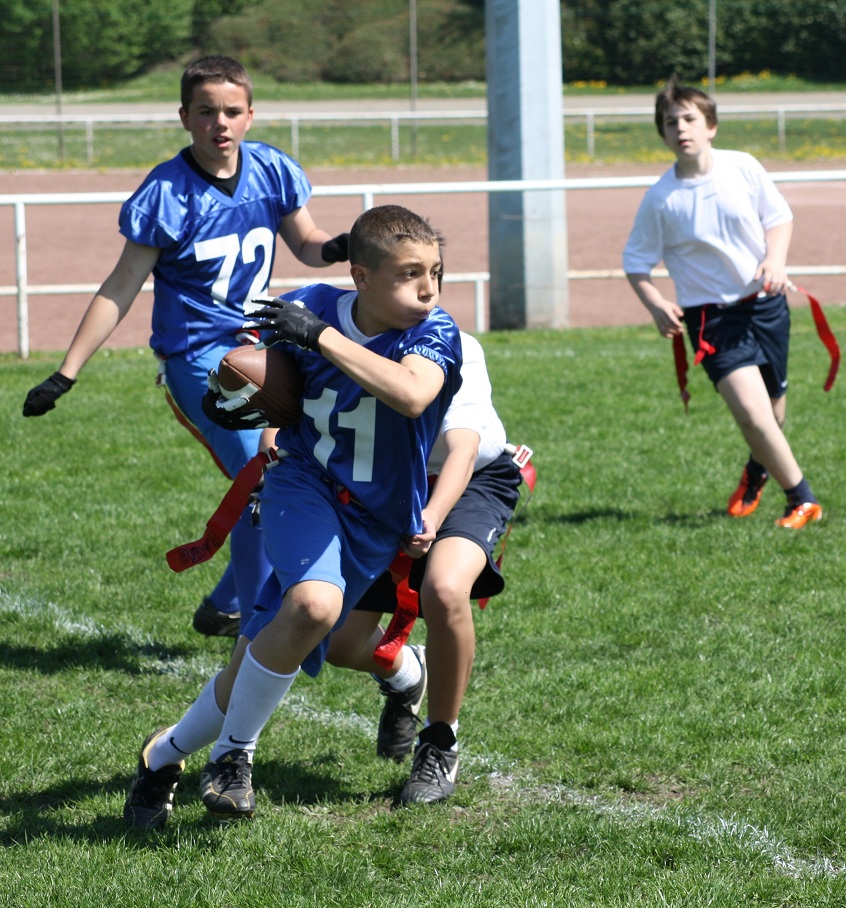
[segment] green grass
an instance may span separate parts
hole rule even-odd
[[[693,371],[691,413],[685,416],[675,391],[670,348],[649,328],[499,333],[483,336],[497,404],[512,439],[533,445],[539,478],[534,498],[510,537],[504,565],[508,586],[476,619],[479,652],[461,722],[462,766],[457,795],[444,805],[392,810],[408,768],[374,758],[374,736],[381,699],[370,679],[328,668],[315,680],[300,678],[262,737],[255,772],[260,810],[255,822],[226,829],[207,820],[196,792],[201,755],[190,762],[172,823],[159,835],[143,836],[122,827],[122,802],[142,737],[159,722],[175,720],[228,654],[228,643],[200,638],[190,630],[191,612],[222,570],[223,558],[176,576],[165,566],[166,549],[197,536],[226,487],[202,451],[172,419],[154,382],[153,356],[139,349],[100,353],[54,412],[34,421],[19,416],[25,392],[55,368],[57,356],[0,357],[4,480],[0,488],[0,710],[5,736],[0,766],[0,907],[13,908],[340,906],[556,906],[717,906],[841,906],[846,899],[845,698],[843,679],[846,516],[843,378],[828,395],[821,390],[828,362],[806,310],[797,311],[794,324],[788,435],[825,509],[824,521],[796,533],[775,530],[783,496],[770,484],[755,515],[740,522],[724,517],[724,505],[745,461],[741,438],[699,369]],[[846,338],[846,309],[830,310],[832,328]]]
[[[390,123],[330,124],[300,122],[299,146],[295,149],[289,123],[259,120],[249,135],[292,152],[305,167],[384,167],[409,164],[487,166],[487,129],[482,122],[448,120],[442,123],[403,124],[400,128],[400,156],[392,157]],[[0,124],[0,169],[113,168],[147,169],[178,152],[188,140],[175,115],[171,124],[145,124],[141,127],[95,125],[92,155],[84,126],[65,125],[60,138],[57,128]],[[841,116],[802,117],[793,114],[786,120],[786,141],[780,145],[776,117],[721,119],[719,144],[775,161],[832,161],[846,156],[846,133]],[[651,118],[638,122],[600,116],[596,117],[593,155],[588,143],[587,126],[580,117],[565,120],[565,154],[569,163],[664,163],[670,159],[657,138]],[[407,109],[409,85],[287,84],[259,75],[254,79],[257,109],[263,102],[292,100],[303,101],[397,99],[399,109]],[[122,86],[94,91],[68,93],[63,99],[63,112],[73,114],[75,105],[94,102],[115,104],[119,111],[134,103],[157,102],[173,95],[181,70],[164,66]],[[790,76],[777,76],[764,72],[717,80],[719,92],[739,95],[732,103],[742,103],[744,91],[794,92],[843,89],[842,85],[816,84]],[[651,106],[656,86],[621,88],[598,82],[576,82],[565,85],[564,96],[642,94],[644,107]],[[423,83],[418,88],[420,98],[478,98],[482,109],[486,90],[484,83]],[[47,113],[56,100],[48,94],[34,96],[0,95],[0,103],[43,105]]]
[[[486,126],[469,122],[420,123],[413,134],[411,125],[400,126],[398,159],[393,159],[389,121],[361,125],[300,123],[298,149],[293,149],[290,123],[258,121],[250,131],[250,138],[265,141],[294,153],[304,167],[387,167],[409,164],[487,166]],[[65,158],[59,159],[59,139],[55,128],[0,126],[0,169],[37,168],[149,168],[177,153],[189,139],[176,121],[171,125],[151,124],[142,128],[98,126],[94,129],[93,158],[89,155],[84,127],[66,125],[62,137]],[[826,117],[787,119],[785,147],[780,147],[776,118],[737,120],[722,117],[719,134],[719,145],[743,150],[769,161],[811,162],[846,158],[846,131],[843,120]],[[590,156],[586,124],[578,117],[565,123],[565,153],[569,163],[666,163],[672,158],[659,140],[652,123],[596,118],[594,155]]]

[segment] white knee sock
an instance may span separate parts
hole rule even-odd
[[[148,767],[155,771],[168,764],[178,764],[188,756],[206,747],[216,740],[220,733],[225,716],[217,706],[215,695],[216,676],[208,682],[192,705],[176,725],[172,727],[155,742],[148,753]]]
[[[252,759],[258,736],[273,712],[287,693],[300,669],[289,675],[280,675],[269,670],[255,661],[248,647],[238,672],[231,695],[229,705],[218,740],[212,748],[210,759],[216,761],[227,752],[233,749],[246,750]]]
[[[403,659],[400,667],[394,675],[387,679],[382,679],[375,675],[376,680],[386,684],[394,690],[399,691],[405,691],[418,684],[422,676],[422,670],[421,663],[409,646],[405,645],[402,650]]]

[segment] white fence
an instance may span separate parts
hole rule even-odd
[[[300,130],[304,124],[340,124],[358,126],[385,123],[388,129],[392,160],[400,160],[400,126],[431,122],[461,121],[485,125],[487,120],[486,110],[469,110],[463,111],[421,111],[289,114],[285,113],[257,112],[254,117],[257,122],[286,123],[290,126],[291,135],[289,151],[296,160],[300,155]],[[95,127],[126,126],[154,123],[181,129],[181,124],[172,113],[91,114],[14,114],[0,115],[0,127],[31,126],[75,126],[85,129],[87,163],[93,165],[95,154]],[[846,104],[720,105],[720,120],[775,118],[779,149],[785,151],[787,139],[787,125],[790,118],[846,118]],[[561,113],[565,120],[584,120],[586,127],[586,153],[591,158],[595,157],[597,125],[603,121],[612,122],[624,119],[652,120],[655,109],[651,107],[622,107],[570,110],[565,106]]]
[[[131,192],[104,192],[96,193],[0,194],[0,207],[14,208],[16,285],[0,286],[0,297],[17,296],[18,352],[23,359],[29,356],[29,296],[96,292],[99,285],[77,284],[49,285],[30,285],[28,281],[26,221],[27,206],[123,203]],[[363,211],[374,206],[376,197],[382,195],[422,195],[450,193],[478,193],[591,190],[648,187],[658,179],[654,176],[595,178],[525,181],[495,181],[424,183],[384,183],[326,186],[314,187],[314,197],[359,197]],[[486,331],[484,286],[489,280],[489,272],[446,274],[445,281],[454,283],[469,282],[475,286],[475,330],[479,333]],[[846,181],[846,170],[775,172],[769,174],[775,182],[794,183]],[[846,265],[828,265],[816,267],[791,267],[792,275],[846,275]],[[567,269],[569,280],[624,278],[623,270],[575,271]],[[281,289],[300,286],[309,283],[312,278],[303,277],[271,281],[270,288]],[[666,271],[656,271],[655,276],[666,276]],[[149,283],[144,289],[153,289]]]

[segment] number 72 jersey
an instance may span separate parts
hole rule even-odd
[[[136,192],[122,206],[119,221],[121,234],[134,242],[161,249],[154,271],[154,301],[151,346],[160,357],[183,354],[191,361],[202,350],[226,336],[236,334],[244,324],[249,301],[265,293],[272,273],[277,233],[283,218],[308,202],[312,188],[300,166],[281,151],[260,142],[241,143],[241,175],[232,197],[206,181],[179,155],[153,169]]]

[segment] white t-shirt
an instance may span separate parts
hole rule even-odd
[[[506,443],[505,429],[494,408],[492,401],[492,388],[487,371],[483,349],[477,339],[461,331],[463,362],[461,369],[462,385],[450,404],[427,463],[427,470],[430,475],[439,474],[446,456],[445,433],[451,429],[471,429],[480,436],[479,452],[474,467],[474,472],[486,466],[502,454]]]
[[[753,280],[755,272],[766,254],[765,231],[792,220],[791,209],[761,164],[752,156],[742,152],[712,149],[713,166],[706,176],[680,180],[672,167],[647,192],[638,210],[632,231],[623,252],[623,266],[626,274],[649,273],[662,259],[675,285],[677,304],[683,308],[710,303],[731,303],[761,290],[761,282]]]

